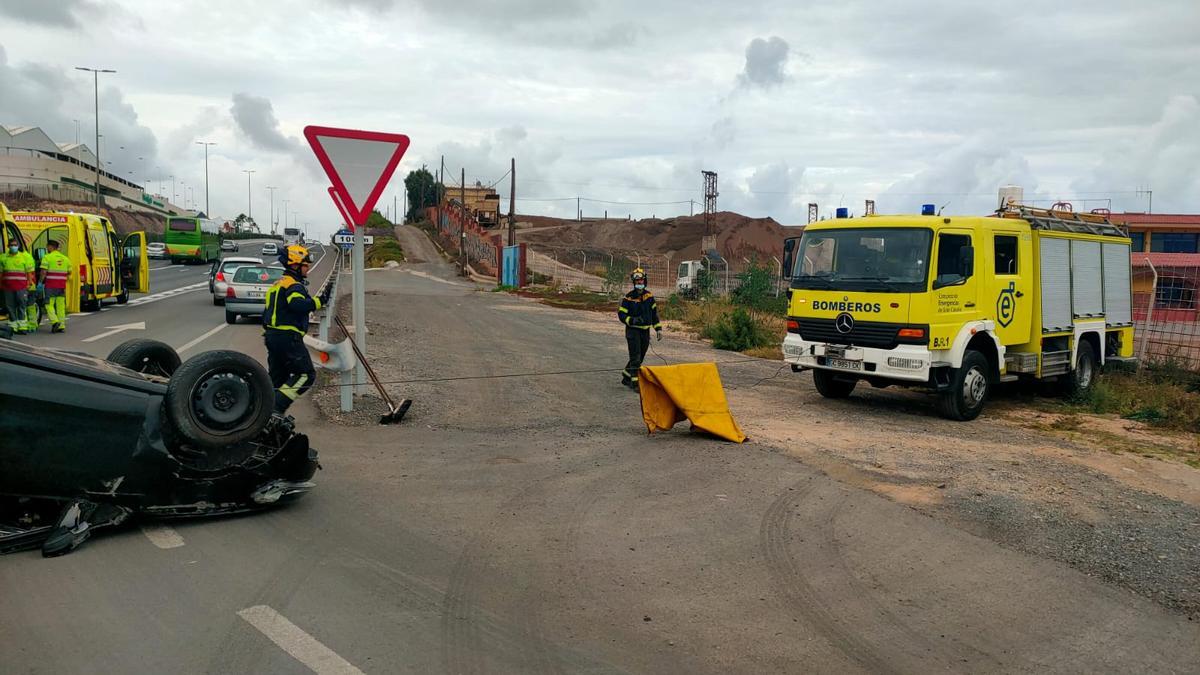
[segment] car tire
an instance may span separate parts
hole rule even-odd
[[[168,378],[180,367],[181,360],[178,354],[171,346],[159,341],[138,338],[125,341],[113,349],[106,358],[107,361],[140,373],[155,375]]]
[[[226,309],[225,318],[227,324],[236,324],[237,322],[238,315],[227,310]]]
[[[814,383],[818,392],[825,398],[834,399],[844,399],[851,395],[857,384],[856,380],[839,379],[835,373],[827,370],[815,369],[813,373]]]
[[[165,401],[166,415],[177,438],[196,449],[207,450],[229,447],[249,440],[261,433],[273,412],[274,391],[266,370],[254,359],[243,353],[225,350],[203,352],[190,359],[176,370],[168,385]]]
[[[965,352],[961,367],[957,369],[951,379],[950,389],[938,395],[938,410],[943,417],[958,421],[969,421],[977,418],[983,409],[991,389],[990,365],[985,355],[977,350],[972,349]]]
[[[214,296],[211,303],[215,306],[223,306],[225,302],[225,299]]]
[[[1078,398],[1088,394],[1095,382],[1099,372],[1099,367],[1094,349],[1091,343],[1087,341],[1079,342],[1076,358],[1075,368],[1069,373],[1060,377],[1055,384],[1059,395],[1071,398]]]

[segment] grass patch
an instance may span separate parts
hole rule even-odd
[[[402,262],[406,259],[404,253],[398,241],[391,237],[375,237],[375,243],[365,251],[365,261],[367,267],[382,267],[388,261]]]
[[[1117,415],[1123,418],[1143,422],[1149,426],[1179,431],[1196,432],[1200,429],[1200,376],[1178,370],[1145,368],[1133,373],[1109,373],[1098,379],[1091,391],[1083,399],[1071,404],[1095,413]]]
[[[536,299],[547,305],[563,308],[596,311],[616,312],[620,303],[603,294],[592,292],[580,287],[565,289],[555,286],[538,287],[538,286],[512,290],[518,295]]]

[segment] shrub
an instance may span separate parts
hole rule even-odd
[[[776,339],[748,312],[743,307],[737,307],[731,313],[724,315],[701,332],[702,336],[711,339],[715,348],[736,351],[743,351],[756,348],[765,347]]]
[[[368,267],[379,267],[390,261],[403,262],[405,258],[403,251],[398,241],[393,238],[376,238],[374,243],[366,252],[365,261]]]

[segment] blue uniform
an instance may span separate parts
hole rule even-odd
[[[282,414],[298,398],[310,389],[315,379],[315,370],[307,350],[303,343],[303,338],[308,332],[310,313],[321,308],[321,300],[310,295],[299,274],[289,269],[267,293],[263,317],[264,339],[268,353],[268,369],[275,391],[275,412]]]

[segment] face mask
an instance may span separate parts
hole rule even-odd
[[[635,284],[634,287],[637,290],[643,290],[646,288],[645,284]]]
[[[19,252],[19,248],[18,247],[14,245],[15,246],[10,246],[9,250],[10,254],[15,254]]]

